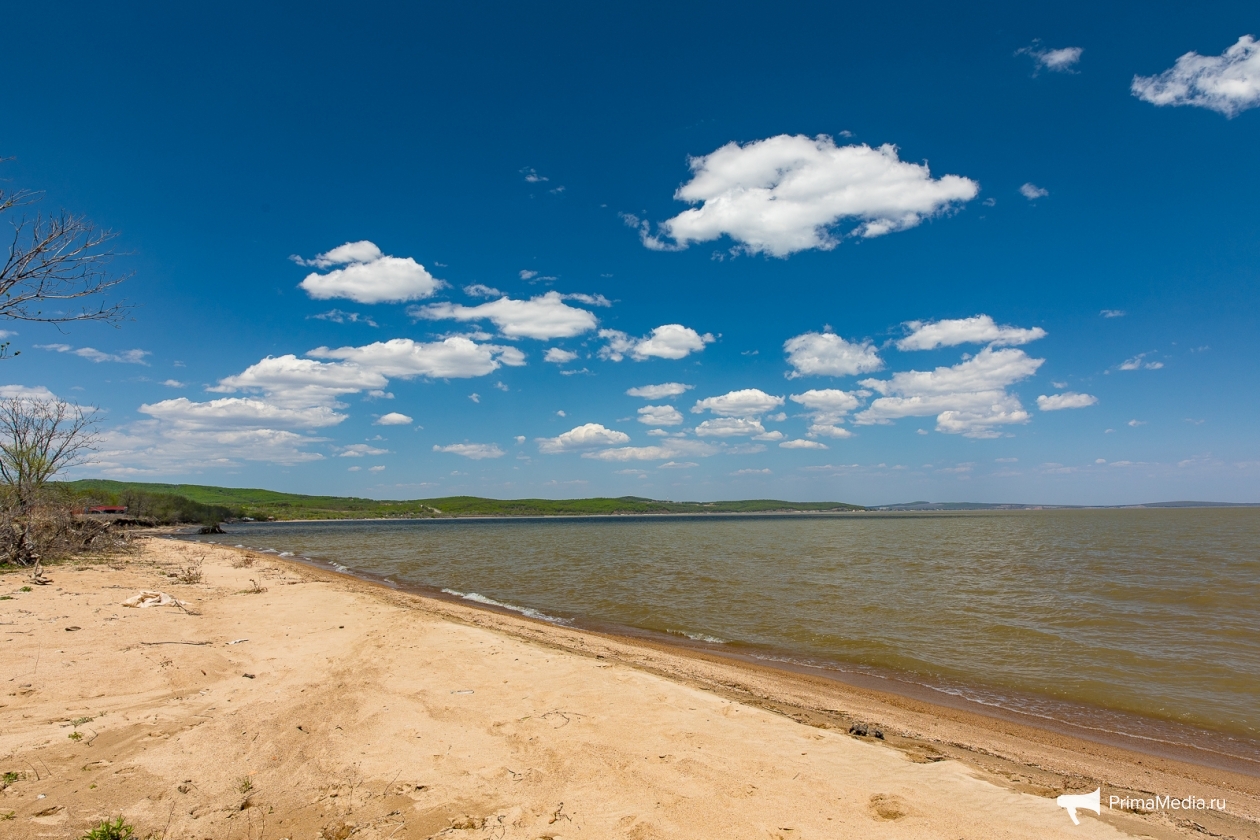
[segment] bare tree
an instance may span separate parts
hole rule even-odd
[[[94,451],[97,440],[95,411],[59,400],[15,397],[0,401],[0,490],[4,491],[0,504],[0,559],[19,565],[30,565],[40,559],[40,547],[52,540],[63,541],[67,513],[54,504],[52,512],[39,511],[47,482],[59,472],[82,463]]]
[[[42,199],[42,193],[25,190],[10,192],[0,191],[0,215],[17,214],[10,222],[13,232],[6,257],[0,267],[0,319],[29,321],[60,324],[81,321],[102,321],[115,324],[122,320],[129,308],[123,301],[109,302],[100,297],[107,291],[125,280],[128,275],[113,274],[108,266],[116,254],[110,244],[117,236],[113,231],[99,227],[84,216],[62,211],[54,215],[28,214],[24,210]]]

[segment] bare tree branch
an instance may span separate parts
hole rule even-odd
[[[59,324],[81,321],[101,321],[116,324],[123,319],[130,307],[123,301],[111,303],[100,299],[101,295],[129,277],[110,272],[110,263],[116,254],[110,244],[118,236],[113,231],[101,228],[84,216],[63,211],[52,216],[23,214],[9,221],[13,231],[5,257],[0,266],[0,319],[19,320]],[[7,193],[0,189],[0,216],[34,204],[42,199],[42,193],[23,190]]]

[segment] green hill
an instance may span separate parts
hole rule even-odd
[[[245,489],[186,484],[168,484],[87,479],[64,484],[72,493],[102,503],[124,503],[127,493],[181,497],[199,505],[230,511],[230,516],[260,519],[291,519],[400,518],[469,516],[539,516],[692,513],[831,512],[862,510],[861,506],[835,502],[790,502],[775,500],[753,500],[710,502],[674,502],[632,497],[561,500],[536,499],[500,500],[466,496],[400,501],[384,501],[357,497],[311,496],[256,489]]]

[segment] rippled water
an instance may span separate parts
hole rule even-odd
[[[588,621],[686,636],[747,654],[898,675],[973,699],[1059,717],[1069,704],[1191,725],[1254,741],[1260,732],[1260,509],[1136,509],[732,518],[711,517],[236,524],[215,541],[294,552],[392,579],[505,604],[561,620]]]

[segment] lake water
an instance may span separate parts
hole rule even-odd
[[[761,659],[820,666],[842,672],[882,676],[1054,720],[1090,719],[1092,727],[1131,734],[1162,732],[1155,724],[1184,725],[1214,732],[1224,752],[1259,756],[1260,728],[1260,508],[1029,511],[817,516],[377,521],[233,524],[214,542],[296,553],[409,585],[492,602],[552,620],[662,634]]]

